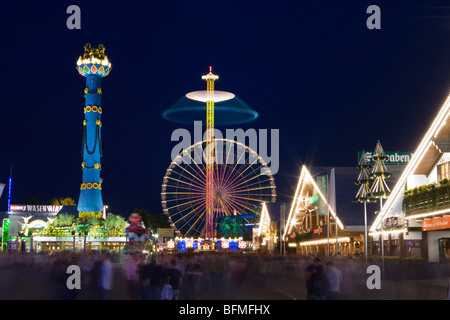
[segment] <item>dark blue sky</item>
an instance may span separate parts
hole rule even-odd
[[[171,161],[169,152],[176,143],[170,141],[171,131],[182,126],[163,120],[160,114],[187,92],[206,88],[201,78],[211,64],[220,78],[215,89],[234,92],[261,115],[257,120],[241,128],[280,129],[280,170],[275,176],[280,201],[289,201],[293,194],[301,164],[324,166],[353,166],[357,164],[357,151],[374,149],[378,138],[387,151],[413,151],[448,92],[450,81],[450,7],[436,1],[312,1],[310,5],[302,1],[112,1],[4,2],[0,5],[0,33],[3,44],[1,50],[0,182],[7,182],[11,163],[14,167],[13,203],[23,203],[31,198],[47,201],[54,196],[78,198],[81,179],[81,146],[85,79],[76,72],[75,65],[85,43],[104,44],[112,66],[111,74],[102,81],[103,95],[103,199],[113,212],[128,215],[135,206],[161,212],[160,195],[162,178]],[[66,29],[66,9],[73,3],[81,8],[81,30]],[[381,8],[381,30],[368,30],[366,8],[374,3]],[[6,193],[0,200],[0,211],[6,209]]]

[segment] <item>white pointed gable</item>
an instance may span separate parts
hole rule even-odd
[[[314,179],[306,167],[307,166],[303,166],[301,172],[297,187],[286,223],[284,237],[294,231],[296,227],[295,227],[300,221],[300,214],[304,209],[307,205],[306,200],[307,202],[309,197],[316,193],[326,205],[329,209],[331,217],[335,218],[340,228],[344,229],[343,225],[336,213],[330,205],[325,195],[321,191]]]
[[[371,233],[379,229],[381,219],[385,217],[392,208],[394,204],[399,198],[403,196],[404,187],[408,177],[413,174],[420,174],[427,175],[437,162],[442,155],[443,152],[450,152],[450,121],[447,123],[448,118],[450,114],[450,95],[449,95],[442,106],[434,120],[415,151],[411,159],[396,184],[380,213],[376,218],[370,229]]]
[[[258,232],[258,236],[265,232],[267,233],[270,228],[270,224],[271,220],[269,214],[266,203],[264,202],[263,201],[262,206],[261,215],[259,227]]]

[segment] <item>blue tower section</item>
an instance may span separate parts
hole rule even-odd
[[[97,48],[91,48],[90,44],[85,45],[85,54],[77,61],[77,70],[82,76],[86,77],[85,100],[83,128],[82,155],[83,159],[82,168],[82,183],[80,189],[80,195],[77,208],[80,217],[87,217],[91,216],[102,217],[103,207],[101,177],[100,179],[102,148],[102,144],[101,129],[102,125],[101,118],[102,113],[101,100],[102,96],[101,83],[102,78],[108,75],[111,69],[111,66],[104,52],[105,48],[101,45]]]

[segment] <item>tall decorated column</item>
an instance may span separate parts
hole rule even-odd
[[[353,200],[353,202],[358,203],[364,203],[364,210],[365,232],[364,240],[365,250],[364,248],[366,261],[367,263],[368,259],[368,251],[367,246],[368,242],[367,235],[367,207],[366,202],[372,202],[370,195],[370,189],[369,184],[371,180],[369,173],[370,166],[367,162],[364,150],[357,168],[361,169],[355,184],[360,186],[356,196]]]
[[[110,73],[111,66],[106,55],[104,46],[100,44],[98,47],[93,49],[89,43],[84,47],[84,55],[79,57],[77,64],[77,69],[80,75],[86,77],[85,100],[83,128],[82,153],[83,160],[82,165],[82,182],[80,190],[80,195],[77,208],[81,217],[95,216],[102,217],[103,211],[103,203],[101,191],[102,187],[100,178],[102,150],[101,129],[102,125],[101,118],[102,113],[101,100],[102,96],[101,83],[101,79]]]

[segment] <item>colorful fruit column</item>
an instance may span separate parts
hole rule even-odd
[[[102,145],[101,129],[102,125],[101,118],[102,113],[101,100],[102,96],[101,83],[102,78],[106,76],[110,73],[111,66],[104,52],[105,48],[102,44],[97,48],[92,48],[90,44],[87,44],[84,49],[84,55],[79,58],[77,62],[77,69],[80,75],[86,77],[85,100],[83,128],[82,153],[83,160],[82,165],[82,181],[77,209],[80,217],[86,217],[93,216],[102,217],[103,211],[102,188],[100,174],[101,169]]]

